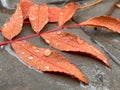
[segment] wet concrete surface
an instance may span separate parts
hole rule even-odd
[[[87,56],[81,55],[77,55],[72,53],[68,53],[57,51],[59,52],[65,56],[74,64],[79,68],[80,68],[83,73],[86,77],[89,82],[89,85],[85,85],[83,84],[79,81],[68,76],[59,74],[60,73],[45,73],[37,72],[36,70],[32,69],[20,62],[19,58],[12,52],[10,47],[9,45],[0,48],[0,90],[119,90],[120,86],[120,66],[116,64],[109,54],[110,53],[106,53],[104,49],[97,43],[97,44],[91,40],[91,37],[94,41],[95,40],[104,46],[104,48],[108,50],[117,60],[118,61],[120,61],[120,46],[119,48],[120,39],[119,34],[113,33],[106,29],[98,28],[99,29],[95,31],[93,27],[81,27],[83,28],[76,27],[78,28],[66,29],[64,30],[67,31],[77,35],[90,43],[95,46],[99,49],[106,55],[109,60],[111,64],[111,69],[107,68],[104,64],[93,58]],[[110,8],[114,2],[114,0],[103,0],[103,2],[95,6],[91,7],[90,8],[77,11],[73,18],[75,22],[74,22],[70,20],[67,24],[78,22],[76,23],[81,22],[89,18],[96,16],[105,15]],[[8,19],[11,15],[13,11],[5,10],[7,9],[0,8],[0,28],[2,28],[2,26]],[[49,48],[54,49],[46,44],[40,37],[29,39],[27,40],[33,43],[39,47]],[[24,25],[23,30],[20,35],[19,35],[15,38],[17,38],[32,34],[34,33],[32,30],[30,25]],[[57,24],[51,23],[50,23],[44,28],[43,32],[44,31],[57,27]],[[120,15],[120,9],[117,8],[112,15],[115,17],[120,18],[119,13]],[[39,3],[49,2],[50,0],[37,0],[33,0],[34,2]],[[12,6],[14,7],[19,0],[12,0],[11,5]],[[86,0],[82,2],[86,4],[87,4],[97,0]],[[0,36],[0,40],[1,42],[5,40],[1,34]],[[59,0],[51,0],[52,1],[61,1]]]

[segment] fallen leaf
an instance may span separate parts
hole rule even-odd
[[[57,7],[50,7],[48,8],[49,12],[49,22],[58,22],[59,14],[59,13],[61,9]]]
[[[2,29],[2,33],[4,37],[10,40],[21,32],[23,23],[23,18],[22,11],[20,5],[18,5],[16,10],[10,19],[3,25]]]
[[[57,32],[42,33],[41,36],[47,43],[55,48],[56,48],[63,51],[70,51],[77,52],[86,53],[95,57],[103,62],[108,66],[110,66],[110,65],[106,57],[96,48],[88,43],[82,39],[81,38],[69,33],[60,31],[55,31]]]
[[[29,15],[29,19],[31,23],[33,30],[38,33],[39,32],[41,31],[43,27],[47,24],[49,20],[48,17],[48,8],[47,4],[43,4],[39,6],[40,5],[35,4],[31,6],[28,13]]]
[[[87,81],[83,75],[80,71],[79,69],[78,69],[65,58],[65,57],[58,53],[53,50],[51,50],[47,48],[39,48],[33,45],[32,43],[28,42],[13,42],[12,45],[13,48],[20,58],[26,63],[32,67],[38,70],[41,70],[45,72],[58,72],[65,73],[69,75],[73,76],[82,81],[85,83],[87,83]]]
[[[120,4],[116,4],[117,7],[120,8]]]
[[[59,16],[58,23],[59,27],[62,27],[67,21],[71,19],[71,18],[75,12],[79,7],[79,5],[74,2],[71,2],[66,5],[65,6],[63,9],[61,9]]]
[[[79,24],[81,26],[95,26],[104,27],[109,29],[115,32],[120,33],[120,20],[116,19],[116,18],[109,16],[98,16],[100,17],[95,17],[87,20]]]
[[[29,0],[21,0],[20,3],[20,5],[22,9],[24,19],[28,19],[28,13],[29,9],[34,3]]]

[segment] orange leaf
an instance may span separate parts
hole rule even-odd
[[[20,3],[20,5],[22,9],[24,19],[27,19],[28,17],[28,13],[29,9],[34,3],[29,0],[21,0]]]
[[[79,24],[81,26],[95,26],[104,27],[109,29],[115,32],[120,33],[120,20],[117,20],[116,18],[109,16],[98,16],[100,17],[95,17],[87,20]]]
[[[39,48],[33,45],[32,43],[28,42],[13,42],[12,45],[13,48],[20,58],[22,58],[24,62],[36,69],[39,70],[50,72],[58,72],[65,73],[69,75],[73,76],[77,78],[85,83],[87,83],[87,81],[83,75],[80,71],[79,69],[78,69],[65,58],[65,57],[58,53],[52,50],[45,48]]]
[[[82,39],[72,34],[66,32],[56,31],[58,32],[45,33],[41,34],[41,37],[50,45],[60,50],[64,51],[68,51],[79,52],[86,53],[93,56],[97,58],[103,62],[108,66],[110,66],[110,65],[106,57],[97,49],[93,46],[86,42]]]
[[[20,5],[18,5],[16,11],[15,12],[9,20],[9,21],[4,24],[2,28],[2,33],[4,37],[10,40],[21,32],[23,23],[23,17]]]
[[[71,18],[75,12],[79,7],[80,6],[75,3],[75,2],[71,2],[69,3],[62,9],[61,10],[59,16],[58,23],[59,27],[62,27],[67,21],[71,19]]]
[[[57,7],[49,7],[49,22],[58,22],[59,14],[59,13],[61,9]]]
[[[32,25],[32,27],[34,30],[34,31],[38,33],[39,32],[40,32],[43,27],[47,24],[49,19],[48,18],[48,8],[47,4],[43,4],[39,6],[40,5],[35,4],[31,6],[28,13],[29,15],[29,19]]]

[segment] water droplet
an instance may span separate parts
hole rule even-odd
[[[78,37],[77,38],[77,42],[80,44],[83,44],[85,42]]]
[[[57,64],[60,64],[60,62],[57,62]]]
[[[34,46],[31,48],[36,49],[36,47]]]
[[[25,44],[22,44],[22,46],[25,46]]]
[[[21,52],[21,54],[25,54],[25,52]]]
[[[116,43],[119,43],[120,41],[116,39],[111,40]]]
[[[32,21],[36,20],[36,17],[32,18],[29,19]]]
[[[20,17],[21,18],[23,18],[22,14]]]
[[[32,60],[33,58],[33,56],[31,55],[27,57],[29,58],[28,59]]]
[[[2,49],[4,49],[4,45],[3,45],[1,46],[0,47]]]
[[[59,35],[63,32],[60,31],[58,31],[57,34]]]
[[[59,43],[55,43],[56,47],[58,44]]]
[[[40,67],[38,65],[37,69],[40,70]]]
[[[19,25],[22,26],[22,24]]]
[[[46,49],[44,52],[45,57],[46,56],[50,56],[52,52],[50,49]]]
[[[47,39],[44,40],[49,44],[51,42]]]
[[[21,10],[20,6],[18,9]]]
[[[60,15],[63,15],[62,11],[61,13],[60,11]]]
[[[50,67],[49,66],[45,66],[45,69],[49,69]]]
[[[38,49],[36,49],[35,52],[40,52],[40,50]]]

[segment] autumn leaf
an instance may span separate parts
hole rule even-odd
[[[69,33],[61,31],[55,31],[57,32],[42,33],[41,36],[47,43],[55,48],[56,48],[63,51],[70,51],[77,52],[86,53],[93,56],[97,58],[103,62],[108,66],[110,66],[110,65],[106,57],[96,48],[88,43],[82,39],[81,38]]]
[[[69,2],[71,3],[66,4],[64,8],[62,9],[61,10],[59,16],[58,23],[59,27],[62,27],[67,21],[71,19],[71,18],[75,12],[79,7],[79,5],[74,2]]]
[[[20,3],[20,5],[22,9],[24,19],[27,19],[28,17],[28,13],[29,9],[34,3],[29,0],[21,0]]]
[[[13,42],[12,45],[13,48],[20,58],[26,63],[32,67],[38,70],[41,70],[45,72],[58,72],[65,73],[69,75],[73,76],[82,81],[85,83],[87,83],[87,81],[83,75],[80,71],[79,69],[78,69],[65,58],[65,57],[58,53],[54,51],[47,48],[39,48],[33,45],[32,43],[28,42]]]
[[[48,8],[49,12],[49,22],[58,22],[59,14],[61,9],[57,7],[50,7]]]
[[[39,32],[41,31],[43,27],[47,24],[49,20],[48,17],[48,8],[47,4],[43,4],[39,6],[40,5],[35,4],[31,6],[28,13],[29,15],[29,19],[31,23],[33,30],[38,33]]]
[[[117,7],[120,8],[120,4],[116,4]]]
[[[10,40],[21,32],[23,23],[23,18],[22,11],[20,5],[18,5],[16,11],[15,12],[9,20],[10,21],[8,21],[3,25],[2,29],[2,33],[4,37]]]
[[[120,33],[120,20],[116,19],[116,18],[109,16],[98,16],[100,17],[95,17],[87,20],[79,24],[81,26],[95,26],[104,27],[109,29],[115,32]]]

